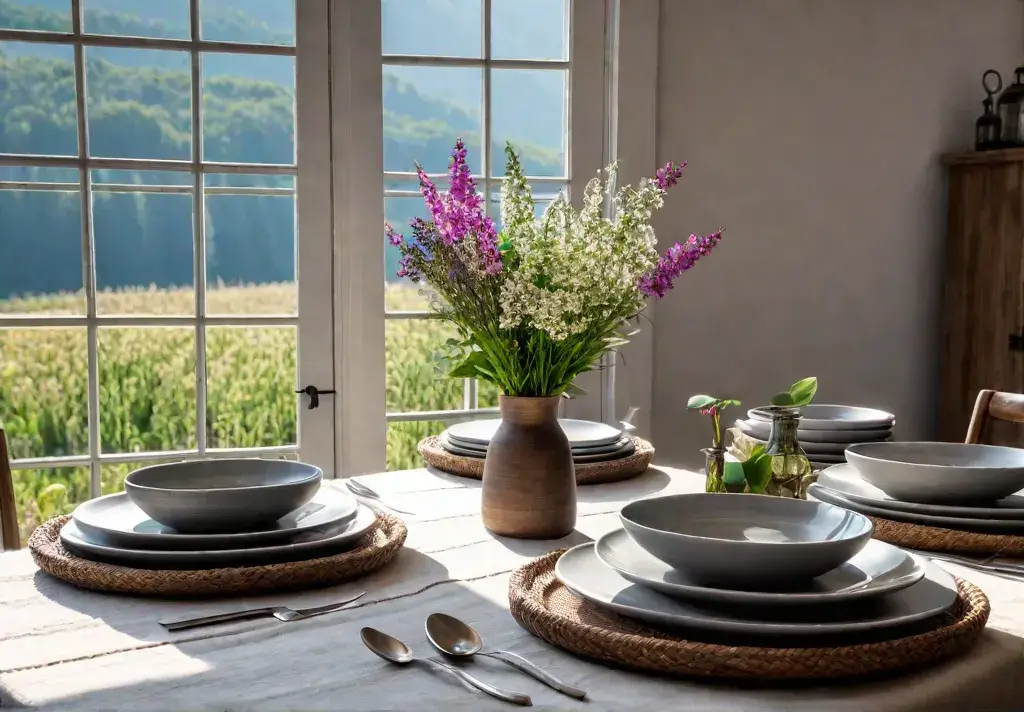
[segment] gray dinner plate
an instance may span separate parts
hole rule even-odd
[[[960,506],[906,502],[893,498],[863,479],[854,464],[841,464],[829,468],[820,474],[817,483],[821,486],[855,502],[888,510],[912,513],[920,513],[938,516],[981,518],[1000,520],[1024,520],[1024,493],[1015,494],[986,506]]]
[[[762,591],[725,589],[703,586],[690,580],[683,571],[672,568],[649,554],[633,541],[622,528],[602,536],[596,543],[596,555],[628,581],[649,587],[675,598],[687,600],[754,605],[799,605],[836,603],[858,599],[870,598],[904,589],[920,581],[925,576],[925,560],[879,540],[872,540],[848,562],[804,584],[784,590]]]
[[[841,494],[815,482],[808,487],[808,497],[823,502],[836,505],[867,516],[880,517],[896,521],[960,530],[1018,534],[1024,532],[1024,519],[981,519],[972,517],[950,516],[941,516],[916,512],[909,512],[886,509],[861,502],[856,502]]]
[[[120,546],[103,537],[83,532],[76,524],[73,519],[63,526],[60,533],[61,542],[71,553],[87,559],[144,569],[209,569],[259,565],[311,559],[335,554],[353,547],[374,524],[377,515],[369,507],[359,504],[357,514],[341,531],[328,535],[309,533],[306,539],[289,543],[242,549],[194,551],[150,550],[133,549]]]
[[[629,582],[597,557],[595,543],[587,543],[566,551],[556,564],[556,576],[571,592],[595,604],[624,616],[675,629],[690,629],[734,633],[750,636],[799,636],[828,635],[891,628],[938,615],[952,606],[957,599],[957,586],[952,576],[930,562],[925,562],[925,576],[918,582],[906,588],[878,598],[846,603],[840,606],[815,606],[771,608],[721,605],[712,607],[671,598],[648,587]]]
[[[623,430],[600,422],[571,419],[558,419],[559,423],[574,448],[579,447],[607,445],[615,443],[622,438]],[[500,423],[500,419],[490,419],[455,423],[448,428],[447,432],[461,442],[485,446],[489,443]]]
[[[887,428],[868,430],[818,430],[798,428],[797,437],[802,444],[815,442],[847,445],[854,443],[882,441],[890,439],[892,435],[892,428]],[[744,434],[757,439],[765,440],[769,438],[771,430],[771,422],[756,420],[737,420],[736,425]]]
[[[105,496],[82,503],[74,511],[73,518],[79,530],[86,535],[94,535],[126,549],[152,549],[190,551],[240,549],[285,543],[314,534],[339,532],[356,514],[358,503],[352,495],[342,490],[323,486],[311,500],[263,530],[242,533],[204,534],[180,533],[153,520],[139,508],[123,493]]]
[[[867,430],[881,428],[891,428],[895,422],[895,415],[877,409],[846,405],[811,404],[799,407],[801,418],[799,426],[801,430],[824,430],[828,431],[847,430]],[[754,420],[771,421],[768,417],[755,409],[750,409],[747,416]]]
[[[573,455],[593,455],[620,452],[634,442],[630,436],[624,436],[612,443],[594,446],[571,446]],[[483,445],[461,439],[445,430],[439,437],[443,443],[466,450],[482,453],[486,453],[488,445]]]
[[[631,455],[636,449],[635,441],[629,437],[621,439],[620,444],[616,443],[614,449],[598,453],[583,453],[574,449],[572,456],[575,463],[587,463],[608,461]],[[455,443],[447,434],[443,433],[438,437],[443,449],[457,455],[481,459],[486,456],[486,447],[468,447]]]

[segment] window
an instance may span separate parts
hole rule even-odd
[[[432,177],[443,181],[454,138],[463,137],[480,192],[487,196],[489,213],[500,225],[499,192],[505,169],[504,147],[507,140],[521,152],[539,213],[558,192],[585,182],[602,164],[604,4],[564,0],[452,0],[442,3],[410,3],[403,0],[382,0],[382,85],[384,201],[386,219],[395,226],[405,226],[411,217],[425,213],[413,166],[418,160]],[[396,277],[398,250],[385,244],[385,371],[388,470],[420,466],[416,445],[423,436],[437,433],[457,418],[495,417],[498,392],[491,384],[445,379],[438,373],[438,359],[444,355],[444,342],[455,335],[450,327],[429,318],[426,289]]]
[[[17,0],[0,3],[0,350],[0,411],[14,460],[16,493],[24,529],[91,496],[117,491],[130,468],[160,460],[259,454],[302,457],[334,473],[333,408],[298,409],[297,384],[332,388],[332,359],[330,291],[310,294],[305,282],[330,285],[329,221],[318,215],[316,186],[331,177],[315,157],[329,152],[325,112],[314,97],[327,92],[327,46],[318,40],[328,14],[327,0],[294,0]],[[296,123],[311,128],[296,160]]]

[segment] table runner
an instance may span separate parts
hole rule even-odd
[[[429,613],[442,610],[474,624],[489,647],[510,649],[527,656],[591,693],[587,709],[788,710],[950,710],[1019,709],[1024,690],[1019,673],[1024,657],[1024,585],[952,566],[951,570],[983,587],[992,600],[993,614],[983,640],[971,654],[936,668],[883,681],[835,686],[764,689],[662,679],[602,667],[555,649],[522,630],[508,614],[507,585],[510,570],[545,552],[598,537],[618,525],[616,513],[624,502],[646,494],[700,491],[703,479],[685,471],[660,467],[630,482],[582,488],[577,531],[562,541],[535,542],[493,538],[479,522],[479,484],[419,469],[360,478],[396,505],[419,513],[405,518],[409,526],[408,546],[392,565],[358,582],[320,591],[204,602],[150,601],[76,590],[37,572],[26,551],[0,555],[0,697],[5,705],[43,706],[63,709],[322,710],[510,709],[507,705],[467,690],[447,676],[420,668],[394,668],[375,657],[359,643],[358,628],[370,624],[404,639],[418,655],[432,654],[423,636],[423,621]],[[359,589],[369,593],[357,608],[302,622],[251,621],[171,635],[155,624],[158,619],[205,614],[271,602],[301,607],[329,602]],[[585,708],[494,661],[481,659],[470,667],[494,683],[529,693],[540,710]]]

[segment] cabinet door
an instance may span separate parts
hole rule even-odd
[[[944,440],[963,441],[977,392],[984,388],[1024,393],[1024,352],[1010,349],[1011,334],[1021,334],[1024,327],[1024,236],[1022,162],[952,166],[949,185],[949,215],[942,351],[942,376],[940,406],[941,435]],[[1024,446],[1024,427],[1000,424],[987,434],[986,441]]]

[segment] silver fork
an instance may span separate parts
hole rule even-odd
[[[341,601],[321,606],[302,609],[293,609],[283,606],[257,608],[174,621],[159,621],[159,624],[169,631],[178,631],[217,624],[225,622],[271,616],[281,621],[286,622],[305,619],[334,612],[342,609],[365,595],[365,591]]]
[[[353,479],[347,479],[344,484],[350,492],[358,497],[363,497],[377,502],[387,508],[399,513],[415,516],[415,513],[395,507],[384,501],[377,492],[365,485]]]
[[[1001,560],[995,557],[990,557],[982,559],[975,559],[966,556],[936,552],[906,549],[911,552],[927,558],[957,564],[984,572],[1019,579],[1024,578],[1024,563]]]

